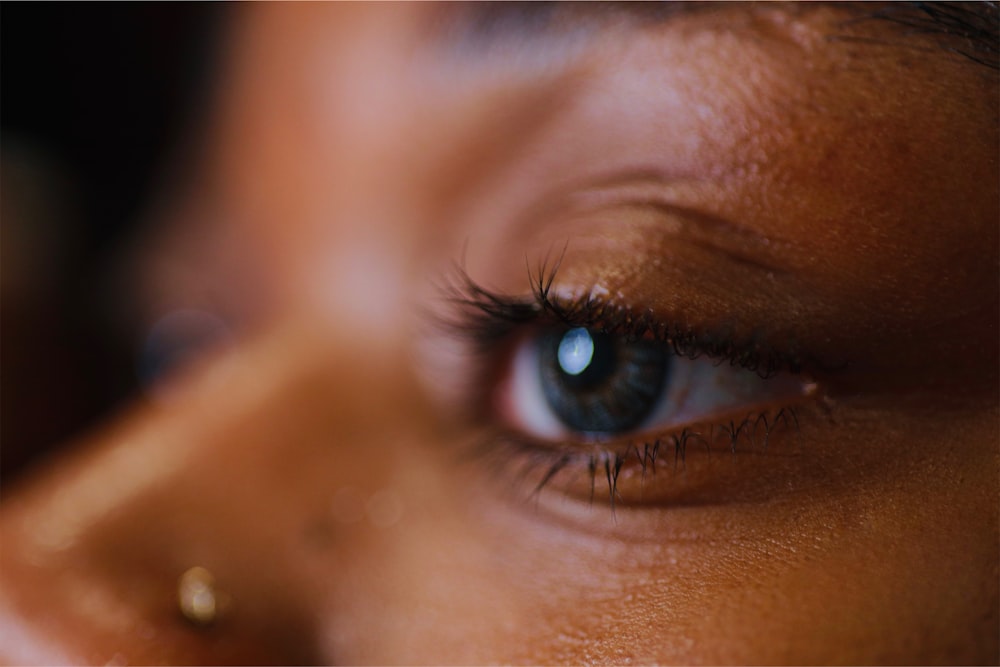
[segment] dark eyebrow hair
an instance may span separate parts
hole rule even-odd
[[[666,21],[678,16],[733,8],[733,3],[668,1],[652,2],[519,2],[478,2],[464,5],[459,12],[460,40],[481,47],[516,36],[521,36],[529,39],[590,22],[605,23],[616,20],[632,21],[639,24]],[[995,1],[961,2],[908,1],[876,3],[860,2],[830,3],[854,12],[856,16],[845,21],[844,26],[870,21],[883,21],[899,27],[902,38],[941,35],[943,49],[993,69],[1000,69],[1000,7]],[[851,40],[849,36],[837,35],[832,38]]]
[[[657,23],[681,15],[724,8],[724,3],[676,1],[642,2],[612,2],[608,1],[580,2],[562,2],[549,0],[517,1],[492,0],[483,2],[472,2],[446,6],[444,27],[450,38],[477,51],[497,43],[520,39],[532,40],[589,27],[604,27],[613,22]]]
[[[938,35],[946,38],[943,44],[944,49],[991,68],[1000,70],[1000,5],[992,1],[966,2],[936,2],[914,1],[887,4],[859,20],[882,20],[904,28],[902,35]]]

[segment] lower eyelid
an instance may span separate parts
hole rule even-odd
[[[620,453],[648,443],[672,443],[676,440],[683,439],[702,441],[709,439],[715,440],[719,434],[726,434],[727,444],[731,432],[740,431],[734,435],[741,435],[748,429],[765,430],[776,419],[780,421],[791,419],[803,408],[823,403],[822,398],[810,395],[787,401],[729,411],[701,421],[680,422],[658,428],[646,428],[622,435],[581,434],[577,435],[566,432],[549,440],[545,440],[505,428],[493,428],[494,432],[505,438],[516,440],[521,446],[551,455],[565,453],[572,457],[585,457],[595,452]]]
[[[751,412],[733,413],[716,421],[613,441],[595,442],[536,442],[519,433],[492,429],[478,444],[480,454],[502,485],[513,484],[516,490],[534,499],[543,491],[592,504],[596,502],[613,507],[679,507],[689,505],[723,504],[753,498],[760,500],[758,489],[762,478],[793,473],[799,450],[800,411],[809,420],[827,411],[816,409],[816,397],[805,397],[792,404]],[[732,465],[737,459],[744,465]]]

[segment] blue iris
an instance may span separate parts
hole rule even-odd
[[[552,411],[566,427],[577,432],[595,434],[616,434],[636,428],[650,415],[665,391],[670,367],[670,353],[660,344],[648,341],[628,342],[619,337],[582,328],[546,332],[539,340],[539,369],[543,393]]]

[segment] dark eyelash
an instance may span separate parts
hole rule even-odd
[[[556,295],[553,288],[563,255],[552,262],[545,258],[533,269],[527,266],[530,291],[528,296],[515,296],[492,291],[475,282],[459,264],[452,279],[443,289],[446,299],[457,308],[457,317],[442,321],[449,331],[470,342],[479,351],[474,359],[490,359],[501,345],[521,328],[530,325],[584,327],[631,341],[652,340],[668,346],[676,355],[689,359],[704,357],[757,373],[764,380],[781,372],[800,373],[807,367],[827,368],[810,360],[808,365],[792,342],[780,350],[753,336],[740,340],[732,333],[735,327],[719,332],[700,331],[661,320],[650,310],[638,311],[591,295],[569,300]],[[613,510],[617,502],[619,473],[626,464],[639,466],[644,477],[648,471],[655,473],[658,458],[672,450],[675,465],[684,461],[689,444],[698,444],[709,448],[719,442],[735,453],[738,446],[766,447],[775,429],[791,426],[798,431],[798,418],[794,407],[788,406],[747,415],[741,419],[716,424],[692,425],[676,433],[639,444],[632,442],[613,448],[605,445],[557,448],[505,429],[489,428],[470,452],[496,471],[513,476],[516,486],[531,474],[537,478],[531,496],[535,496],[563,470],[573,467],[585,469],[590,478],[592,500],[596,481],[600,476],[607,485],[609,502]],[[481,369],[480,378],[487,377],[486,369]],[[472,394],[483,391],[477,387]]]
[[[771,346],[755,335],[739,340],[734,333],[735,327],[719,332],[706,332],[671,324],[657,317],[651,309],[639,311],[589,295],[568,301],[554,294],[552,289],[561,261],[561,255],[550,267],[547,259],[541,261],[535,271],[528,268],[531,296],[511,296],[489,290],[476,283],[461,266],[456,268],[457,278],[445,289],[448,300],[460,307],[460,318],[446,323],[448,328],[471,341],[482,350],[491,348],[518,328],[533,323],[587,328],[603,333],[618,336],[628,342],[651,340],[665,344],[678,356],[692,360],[705,357],[751,371],[766,379],[780,372],[801,373],[807,365],[794,343],[789,343],[781,349]]]
[[[732,420],[717,424],[693,425],[678,432],[640,443],[631,442],[619,449],[592,448],[588,451],[573,450],[557,451],[540,447],[532,439],[506,431],[490,431],[478,439],[471,451],[472,457],[486,463],[489,469],[514,476],[514,487],[520,487],[531,474],[536,476],[528,498],[535,498],[562,471],[574,465],[585,469],[590,481],[590,503],[594,502],[597,480],[601,479],[607,486],[607,500],[612,511],[622,500],[618,488],[619,476],[625,465],[638,465],[643,478],[656,473],[658,463],[664,455],[672,455],[673,468],[684,464],[689,447],[698,446],[710,451],[713,444],[720,440],[733,454],[746,448],[766,452],[772,435],[785,428],[799,432],[799,417],[794,405],[748,415],[740,420]],[[515,462],[520,462],[520,467],[512,472]]]

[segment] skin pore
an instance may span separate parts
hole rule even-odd
[[[207,266],[201,286],[222,314],[239,313],[235,340],[166,380],[164,387],[6,493],[0,515],[0,651],[13,663],[756,663],[996,663],[998,656],[998,189],[996,72],[952,51],[944,35],[912,33],[838,5],[728,5],[669,11],[566,7],[538,10],[425,5],[260,5],[236,10],[203,154],[169,228],[197,225],[245,259],[228,274]],[[651,427],[596,443],[573,438],[552,442],[523,433],[507,392],[516,391],[511,359],[540,323],[519,324],[498,341],[472,342],[440,323],[470,317],[456,265],[488,293],[527,301],[537,280],[552,277],[552,295],[572,304],[584,297],[702,336],[802,360],[766,381],[736,365],[733,377],[761,382],[753,400],[706,411],[682,424]],[[188,623],[177,610],[177,578],[194,565],[210,570],[227,602],[207,628]],[[789,416],[767,437],[726,438],[724,427],[783,410]],[[659,439],[665,442],[654,472],[627,453]],[[683,427],[700,436],[678,458],[671,440]],[[610,494],[603,461],[624,457]],[[774,389],[800,382],[811,389],[793,395]],[[578,456],[544,478],[568,450]],[[190,294],[162,298],[178,307]]]

